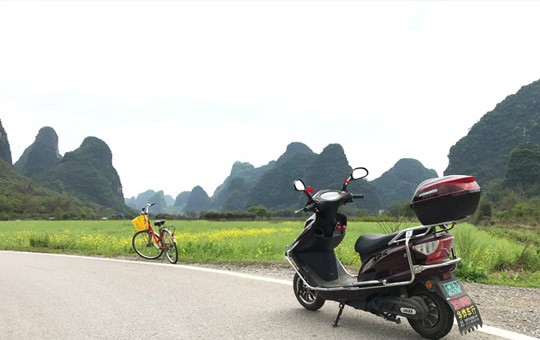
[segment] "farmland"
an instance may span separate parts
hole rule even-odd
[[[202,220],[190,221],[170,221],[167,225],[174,225],[181,263],[229,263],[246,264],[263,262],[283,266],[287,265],[283,258],[285,246],[298,235],[302,227],[302,222],[278,221],[247,221],[215,222]],[[11,250],[61,253],[113,257],[137,257],[131,246],[131,240],[134,230],[129,220],[102,220],[98,221],[0,221],[0,249]],[[468,281],[529,287],[540,287],[540,261],[537,243],[522,241],[531,239],[531,235],[538,234],[534,230],[517,237],[499,232],[479,229],[469,224],[459,224],[452,233],[456,236],[455,245],[457,253],[463,260],[457,271],[458,276]],[[354,250],[354,242],[363,233],[382,233],[380,224],[373,222],[349,222],[346,237],[341,245],[335,251],[342,263],[354,271],[360,266],[360,261]]]

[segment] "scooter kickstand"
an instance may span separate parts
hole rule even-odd
[[[345,305],[344,303],[340,303],[339,306],[339,310],[337,316],[335,320],[332,324],[333,327],[337,327],[338,325],[339,320],[341,316]]]

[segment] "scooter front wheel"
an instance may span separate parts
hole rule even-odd
[[[306,309],[314,311],[320,309],[324,304],[326,300],[318,295],[316,291],[309,288],[300,277],[298,273],[295,273],[293,280],[293,287],[294,293],[299,303]]]

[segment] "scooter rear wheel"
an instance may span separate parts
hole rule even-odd
[[[314,311],[320,309],[324,304],[326,300],[318,295],[317,292],[309,288],[300,277],[296,272],[293,279],[293,287],[294,293],[299,303],[306,309]]]
[[[453,313],[450,307],[440,296],[425,289],[419,289],[417,288],[410,292],[410,296],[417,296],[423,299],[427,306],[429,311],[428,316],[423,320],[415,320],[407,319],[412,328],[423,337],[429,339],[439,339],[447,335],[453,327]]]

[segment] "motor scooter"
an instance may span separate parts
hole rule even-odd
[[[285,257],[294,269],[293,290],[298,301],[304,308],[315,311],[321,308],[327,300],[339,302],[338,314],[332,325],[336,328],[345,306],[369,312],[396,323],[400,324],[400,317],[406,318],[414,330],[423,337],[430,339],[440,339],[452,330],[454,316],[462,335],[483,326],[478,308],[453,273],[461,259],[456,256],[453,245],[454,238],[450,233],[457,221],[474,212],[478,204],[481,189],[472,176],[449,176],[424,181],[418,186],[411,204],[422,225],[387,234],[363,234],[356,240],[355,249],[362,263],[357,276],[347,271],[333,251],[344,239],[347,229],[347,217],[337,211],[342,206],[364,196],[350,193],[347,188],[350,182],[364,178],[368,175],[368,170],[362,167],[353,169],[340,190],[321,190],[314,194],[315,190],[308,186],[300,179],[293,181],[295,191],[301,191],[308,197],[305,206],[296,212],[305,211],[314,213],[306,220],[302,233],[285,249]]]

